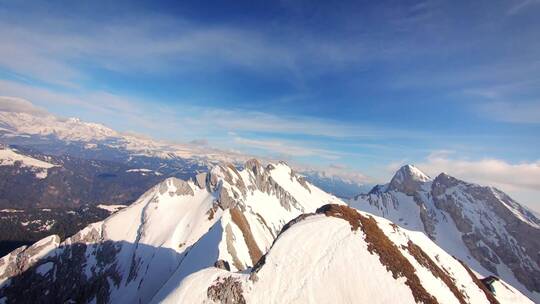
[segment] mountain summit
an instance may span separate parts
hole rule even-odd
[[[540,251],[540,220],[532,213],[498,189],[477,185],[463,181],[444,173],[439,174],[435,179],[431,179],[413,166],[404,166],[398,171],[389,184],[376,186],[367,194],[363,194],[350,201],[350,205],[361,210],[386,218],[405,228],[423,232],[446,251],[464,261],[479,273],[485,276],[494,275],[502,278],[536,301],[540,301],[540,261],[537,256]]]
[[[430,177],[414,166],[412,165],[404,165],[397,171],[391,180],[389,187],[390,189],[400,191],[407,193],[411,193],[417,190],[419,185],[430,180]]]

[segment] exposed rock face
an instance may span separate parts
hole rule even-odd
[[[213,190],[219,190],[219,201],[222,209],[228,209],[234,207],[238,201],[242,201],[246,199],[248,192],[253,192],[257,190],[279,198],[281,205],[289,211],[296,209],[303,212],[304,208],[296,199],[296,198],[283,188],[275,181],[270,172],[276,168],[274,165],[270,164],[266,167],[262,166],[257,159],[252,159],[247,161],[244,167],[249,176],[247,182],[242,178],[236,168],[232,165],[222,165],[218,166],[211,171],[209,178],[215,181],[222,179],[228,185],[233,186],[230,188],[219,188],[217,182],[211,183]],[[291,182],[299,184],[311,193],[311,190],[304,178],[299,176],[283,162],[279,164],[290,169],[289,174]]]
[[[501,275],[507,282],[516,280],[523,285],[517,287],[534,299],[540,301],[540,220],[530,212],[499,190],[468,183],[442,173],[432,180],[412,166],[405,166],[399,170],[389,184],[377,186],[368,194],[359,196],[350,203],[358,208],[390,219],[402,226],[424,232],[432,239],[452,254],[469,263],[474,270],[485,275]],[[505,267],[510,269],[511,275],[506,271]]]
[[[224,278],[219,278],[213,285],[208,288],[207,292],[208,298],[216,302],[224,304],[245,304],[246,302],[243,296],[242,291],[242,285],[240,281],[235,279],[232,277],[228,277]]]
[[[0,267],[4,266],[5,268],[4,272],[0,276],[0,280],[1,280],[18,275],[26,271],[36,263],[36,259],[47,253],[46,249],[57,247],[60,241],[58,236],[51,236],[46,238],[45,238],[29,247],[28,248],[24,246],[15,250],[0,260]]]
[[[194,194],[193,190],[187,182],[183,180],[181,180],[177,178],[170,178],[165,182],[160,184],[159,189],[160,194],[170,193],[168,194],[171,196],[175,196],[188,195],[193,196]],[[171,184],[173,187],[173,189],[171,189]]]
[[[206,187],[206,185],[207,173],[199,173],[198,175],[197,173],[195,180],[196,180],[196,184],[198,185],[200,189],[205,189]]]
[[[538,256],[540,249],[540,221],[531,214],[521,213],[527,220],[531,221],[532,225],[519,219],[509,208],[518,205],[506,195],[498,190],[488,187],[483,187],[462,182],[441,173],[433,182],[433,198],[436,206],[448,213],[456,224],[459,231],[463,233],[462,239],[473,256],[487,269],[498,275],[497,265],[502,262],[510,268],[518,280],[530,291],[540,292],[540,267]],[[474,202],[484,205],[480,208],[475,208],[481,216],[482,225],[476,225],[463,210],[467,210],[468,206],[464,206],[457,196],[444,194],[436,195],[438,193],[445,193],[451,186],[461,188],[463,193],[471,199],[467,203]],[[525,210],[522,206],[517,212]]]
[[[109,299],[109,292],[113,283],[117,288],[121,278],[116,266],[116,255],[118,251],[117,245],[109,241],[98,243],[101,239],[100,226],[87,228],[61,244],[57,236],[52,236],[37,243],[26,249],[18,250],[3,258],[8,265],[1,279],[3,281],[0,290],[0,299],[5,298],[7,303],[48,303],[73,301],[80,303],[90,302],[93,298],[99,303],[106,303]],[[94,252],[95,263],[91,270],[91,276],[86,275],[85,267],[86,263],[92,263],[87,256],[87,251]],[[26,286],[22,293],[21,286]],[[12,269],[14,265],[18,269]]]
[[[222,269],[229,271],[230,271],[230,266],[228,262],[223,260],[219,260],[213,265],[217,268]]]

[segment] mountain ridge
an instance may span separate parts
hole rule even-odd
[[[305,292],[310,290],[321,299],[329,297],[316,292],[329,284],[341,291],[330,296],[361,297],[379,295],[380,303],[391,299],[414,303],[421,298],[431,303],[449,301],[459,303],[466,299],[472,303],[487,303],[489,296],[479,287],[463,265],[434,244],[424,234],[407,231],[388,221],[347,207],[344,202],[312,185],[283,162],[263,166],[258,160],[249,160],[241,171],[231,164],[220,164],[190,180],[169,178],[148,190],[133,204],[115,213],[104,221],[89,225],[78,233],[62,242],[53,235],[29,247],[21,247],[0,260],[0,299],[6,302],[63,302],[67,301],[108,303],[125,302],[177,301],[179,296],[185,302],[259,302],[270,299],[310,301]],[[209,283],[192,286],[190,295],[182,294],[183,286],[197,278],[207,283],[205,273],[213,278]],[[352,289],[338,279],[348,272],[361,282]],[[274,280],[274,273],[289,273],[281,277],[297,276],[300,281]],[[291,286],[304,292],[275,294],[285,286]],[[380,286],[393,286],[394,292],[384,294]],[[516,290],[508,289],[522,301],[526,301]],[[304,281],[309,288],[304,290],[296,282]],[[370,281],[362,272],[371,268]],[[356,293],[366,283],[365,295]],[[316,269],[331,273],[314,275]],[[351,260],[351,254],[362,256]],[[392,266],[396,258],[401,264]],[[240,286],[253,286],[246,290]]]
[[[536,255],[540,247],[540,220],[532,213],[498,189],[491,187],[486,187],[462,181],[442,172],[433,179],[429,178],[411,179],[402,185],[394,186],[390,184],[375,186],[369,193],[358,195],[348,203],[354,207],[367,212],[390,219],[400,226],[426,233],[433,240],[447,251],[470,264],[474,270],[484,275],[496,275],[510,282],[524,293],[538,301],[540,287],[538,279],[540,275],[539,259]],[[399,176],[407,168],[405,165],[395,175]]]

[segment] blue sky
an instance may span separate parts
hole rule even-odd
[[[105,124],[118,130],[136,132],[174,141],[196,141],[220,148],[290,160],[297,163],[354,170],[377,182],[390,178],[393,170],[402,163],[414,163],[432,175],[444,171],[472,181],[497,185],[522,200],[540,204],[540,64],[540,0],[517,0],[510,1],[343,1],[339,3],[298,1],[182,1],[154,1],[134,3],[127,1],[97,1],[75,4],[70,1],[33,2],[0,0],[0,95],[22,97],[61,116],[76,116]]]

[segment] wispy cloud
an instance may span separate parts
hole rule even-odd
[[[145,100],[134,97],[115,94],[104,91],[80,91],[64,92],[8,80],[0,80],[0,92],[6,95],[21,97],[44,106],[49,106],[59,105],[85,109],[97,115],[107,115],[111,117],[122,117],[135,125],[152,129],[157,127],[161,129],[178,127],[183,128],[189,127],[193,132],[203,132],[202,136],[216,132],[220,134],[229,131],[242,131],[258,133],[314,136],[334,138],[422,138],[432,136],[422,131],[404,130],[354,122],[349,122],[298,115],[279,115],[257,111],[238,109],[228,109],[206,106],[192,106],[183,104],[179,106],[166,106],[154,100]]]
[[[353,169],[346,165],[340,164],[332,163],[325,166],[310,165],[304,164],[294,164],[295,169],[308,173],[317,172],[321,175],[325,177],[338,177],[344,180],[361,185],[372,185],[376,183],[374,179],[367,175],[362,172]]]
[[[294,157],[317,156],[326,159],[334,160],[339,158],[343,153],[336,151],[329,150],[311,147],[305,145],[301,145],[289,141],[279,140],[262,140],[250,139],[238,136],[233,137],[235,143],[242,146],[247,146],[259,150],[270,152],[273,157],[278,159],[283,157],[287,159]]]
[[[217,26],[203,25],[162,15],[150,15],[143,18],[125,18],[105,24],[66,18],[61,21],[43,16],[32,23],[15,23],[11,21],[0,21],[0,40],[4,42],[0,46],[0,65],[20,75],[24,75],[48,83],[67,85],[74,85],[90,77],[84,67],[90,66],[122,73],[138,72],[149,73],[189,73],[213,70],[229,66],[239,67],[263,73],[282,71],[289,75],[296,76],[299,70],[308,70],[313,73],[322,68],[332,68],[361,60],[362,45],[355,41],[315,39],[303,36],[301,38],[232,26]],[[79,31],[69,31],[76,28],[85,28]]]
[[[508,193],[521,203],[525,204],[535,211],[540,211],[540,177],[540,160],[533,162],[511,163],[503,160],[492,158],[488,158],[477,160],[473,160],[454,158],[451,152],[447,151],[436,151],[428,156],[426,161],[418,163],[417,166],[429,174],[435,176],[441,172],[445,172],[463,180],[496,187]]]
[[[533,6],[531,5],[536,5],[540,4],[540,0],[520,0],[518,1],[514,1],[515,3],[507,10],[507,14],[509,15],[513,15],[517,14],[521,12],[528,7]]]
[[[498,121],[514,123],[521,123],[540,124],[540,101],[536,102],[516,102],[512,103],[508,102],[494,102],[481,104],[478,109],[484,116]]]

